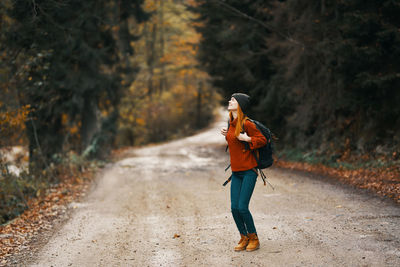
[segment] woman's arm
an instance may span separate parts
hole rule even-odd
[[[246,132],[239,135],[238,138],[239,140],[248,142],[251,150],[256,149],[265,145],[266,145],[267,141],[267,140],[263,134],[258,130],[255,124],[250,121],[246,120],[244,129],[245,127]]]

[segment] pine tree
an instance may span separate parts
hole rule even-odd
[[[97,1],[55,1],[51,0],[35,1],[16,0],[8,12],[15,22],[13,29],[9,30],[7,46],[11,49],[17,47],[21,52],[15,63],[19,66],[16,86],[21,104],[30,104],[33,109],[31,116],[27,123],[27,133],[29,142],[30,160],[41,168],[47,165],[54,160],[54,155],[63,152],[63,147],[68,136],[66,128],[75,125],[80,128],[80,137],[74,148],[81,151],[94,142],[101,144],[100,136],[105,136],[100,132],[105,131],[107,123],[114,122],[118,113],[115,109],[120,97],[121,83],[123,72],[117,71],[120,62],[116,40],[121,40],[121,32],[115,36],[113,32],[131,16],[141,21],[147,16],[140,8],[141,0],[135,1],[118,1],[123,9],[117,20],[113,12],[116,2],[107,0]],[[97,115],[100,106],[110,111],[110,117],[100,121]],[[122,42],[131,42],[130,36],[126,35]],[[125,49],[120,54],[133,52]]]
[[[353,0],[349,1],[323,0],[303,1],[299,0],[265,1],[219,1],[198,1],[198,10],[202,15],[203,25],[198,29],[203,35],[201,59],[213,79],[216,86],[222,89],[227,98],[233,91],[243,91],[255,97],[253,116],[269,125],[279,136],[283,145],[308,150],[317,150],[322,153],[335,153],[349,149],[360,152],[371,151],[378,145],[385,145],[390,150],[395,151],[400,144],[399,127],[399,74],[399,42],[400,38],[398,12],[399,14],[399,1],[369,1]]]
[[[361,146],[365,144],[370,150],[377,143],[382,143],[387,139],[391,140],[395,132],[398,132],[400,123],[400,108],[398,104],[400,100],[400,93],[398,89],[400,85],[400,64],[399,60],[400,56],[400,20],[397,15],[400,11],[400,1],[362,1],[355,0],[343,2],[339,6],[341,17],[339,23],[342,39],[335,49],[339,59],[337,70],[343,81],[343,103],[340,111],[346,115],[352,114],[350,128],[355,135],[363,138]]]
[[[222,89],[225,99],[235,92],[251,93],[256,103],[258,96],[262,94],[263,89],[273,73],[270,62],[267,56],[267,45],[265,40],[269,33],[268,29],[257,23],[248,19],[245,15],[253,17],[262,21],[268,21],[270,15],[259,11],[269,7],[264,1],[247,1],[232,0],[228,1],[201,1],[196,9],[201,15],[199,21],[203,23],[205,27],[198,27],[199,32],[201,33],[204,41],[200,44],[200,58],[207,70],[214,78],[214,85]]]

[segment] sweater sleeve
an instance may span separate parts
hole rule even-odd
[[[247,120],[245,123],[245,128],[247,133],[250,138],[251,136],[251,142],[249,142],[249,146],[251,150],[256,149],[265,145],[266,145],[267,141],[267,140],[263,134],[259,131],[254,123]]]

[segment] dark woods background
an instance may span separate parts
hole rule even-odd
[[[87,156],[104,156],[110,146],[117,124],[118,105],[123,89],[121,82],[125,75],[133,76],[134,71],[123,60],[126,55],[135,52],[128,49],[128,43],[136,37],[127,34],[123,27],[113,31],[114,24],[124,26],[130,18],[140,23],[150,17],[140,7],[143,1],[119,1],[119,5],[112,1],[68,1],[42,0],[30,1],[22,0],[10,1],[6,0],[0,2],[0,45],[1,61],[0,65],[1,113],[1,144],[2,152],[0,163],[2,175],[0,181],[0,223],[7,221],[17,215],[28,206],[27,201],[31,196],[40,196],[49,185],[59,181],[66,172],[75,175],[87,165],[76,156],[85,152]],[[28,148],[28,156],[22,155],[13,163],[18,164],[22,171],[11,172],[12,163],[7,161],[7,147],[20,145]],[[101,109],[108,115],[101,119],[97,114]],[[76,150],[73,158],[69,158],[68,153]]]
[[[233,92],[239,91],[249,93],[253,98],[253,107],[251,116],[262,121],[272,129],[280,139],[278,146],[282,149],[294,148],[321,156],[326,155],[331,160],[365,157],[365,159],[381,156],[397,158],[400,144],[400,19],[400,2],[395,0],[374,1],[370,0],[314,0],[310,1],[292,0],[283,1],[216,0],[212,1],[198,1],[197,11],[201,14],[200,20],[205,26],[197,28],[202,34],[200,59],[213,78],[214,86],[221,88],[226,99]]]
[[[26,121],[26,134],[28,138],[30,161],[42,168],[54,160],[55,154],[71,149],[83,152],[94,139],[106,147],[110,136],[115,129],[118,110],[117,106],[124,88],[121,83],[125,76],[133,77],[135,72],[123,59],[134,52],[129,47],[129,42],[137,37],[128,34],[126,26],[130,18],[140,23],[150,17],[140,7],[143,1],[82,1],[31,1],[20,0],[2,2],[2,39],[4,87],[11,101],[15,102],[14,108],[28,105],[31,111]],[[101,106],[104,111],[108,111],[108,116],[100,122],[97,113]],[[101,136],[94,137],[101,128]],[[79,132],[79,138],[75,138],[74,134]],[[68,132],[66,128],[74,128]],[[63,147],[67,142],[69,147]]]

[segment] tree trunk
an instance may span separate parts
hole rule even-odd
[[[119,1],[119,6],[118,4],[116,19],[115,18],[116,23],[120,26],[116,40],[121,56],[120,61],[124,61],[125,67],[126,68],[130,67],[129,66],[129,56],[133,55],[133,50],[130,43],[131,39],[131,35],[129,32],[129,24],[128,19],[123,17],[121,3],[121,1]]]
[[[164,35],[164,29],[165,31],[164,24],[164,1],[160,0],[160,10],[159,14],[160,28],[160,58],[161,60],[164,56],[165,44]],[[167,77],[166,78],[165,66],[165,62],[161,62],[161,73],[159,89],[161,94],[163,90],[168,90]]]
[[[33,112],[30,117],[30,118],[26,123],[26,131],[29,143],[29,171],[31,172],[35,169],[46,169],[53,160],[53,155],[60,153],[62,151],[62,147],[64,136],[62,133],[62,128],[61,117],[48,118],[46,119],[44,115],[46,111],[42,112]]]
[[[203,83],[201,80],[198,85],[197,100],[196,117],[196,126],[197,128],[201,128],[202,126],[202,120],[201,122],[202,116],[202,99]]]
[[[145,29],[143,29],[147,32],[145,33],[146,43],[146,60],[149,72],[148,83],[148,94],[150,98],[154,92],[153,79],[154,73],[155,53],[155,45],[157,34],[157,23],[154,23],[152,29],[149,31],[146,23],[145,25]]]
[[[91,96],[86,96],[84,99],[84,104],[82,112],[81,125],[81,152],[83,152],[90,144],[94,135],[98,130],[98,127],[97,108],[95,101],[97,101]]]

